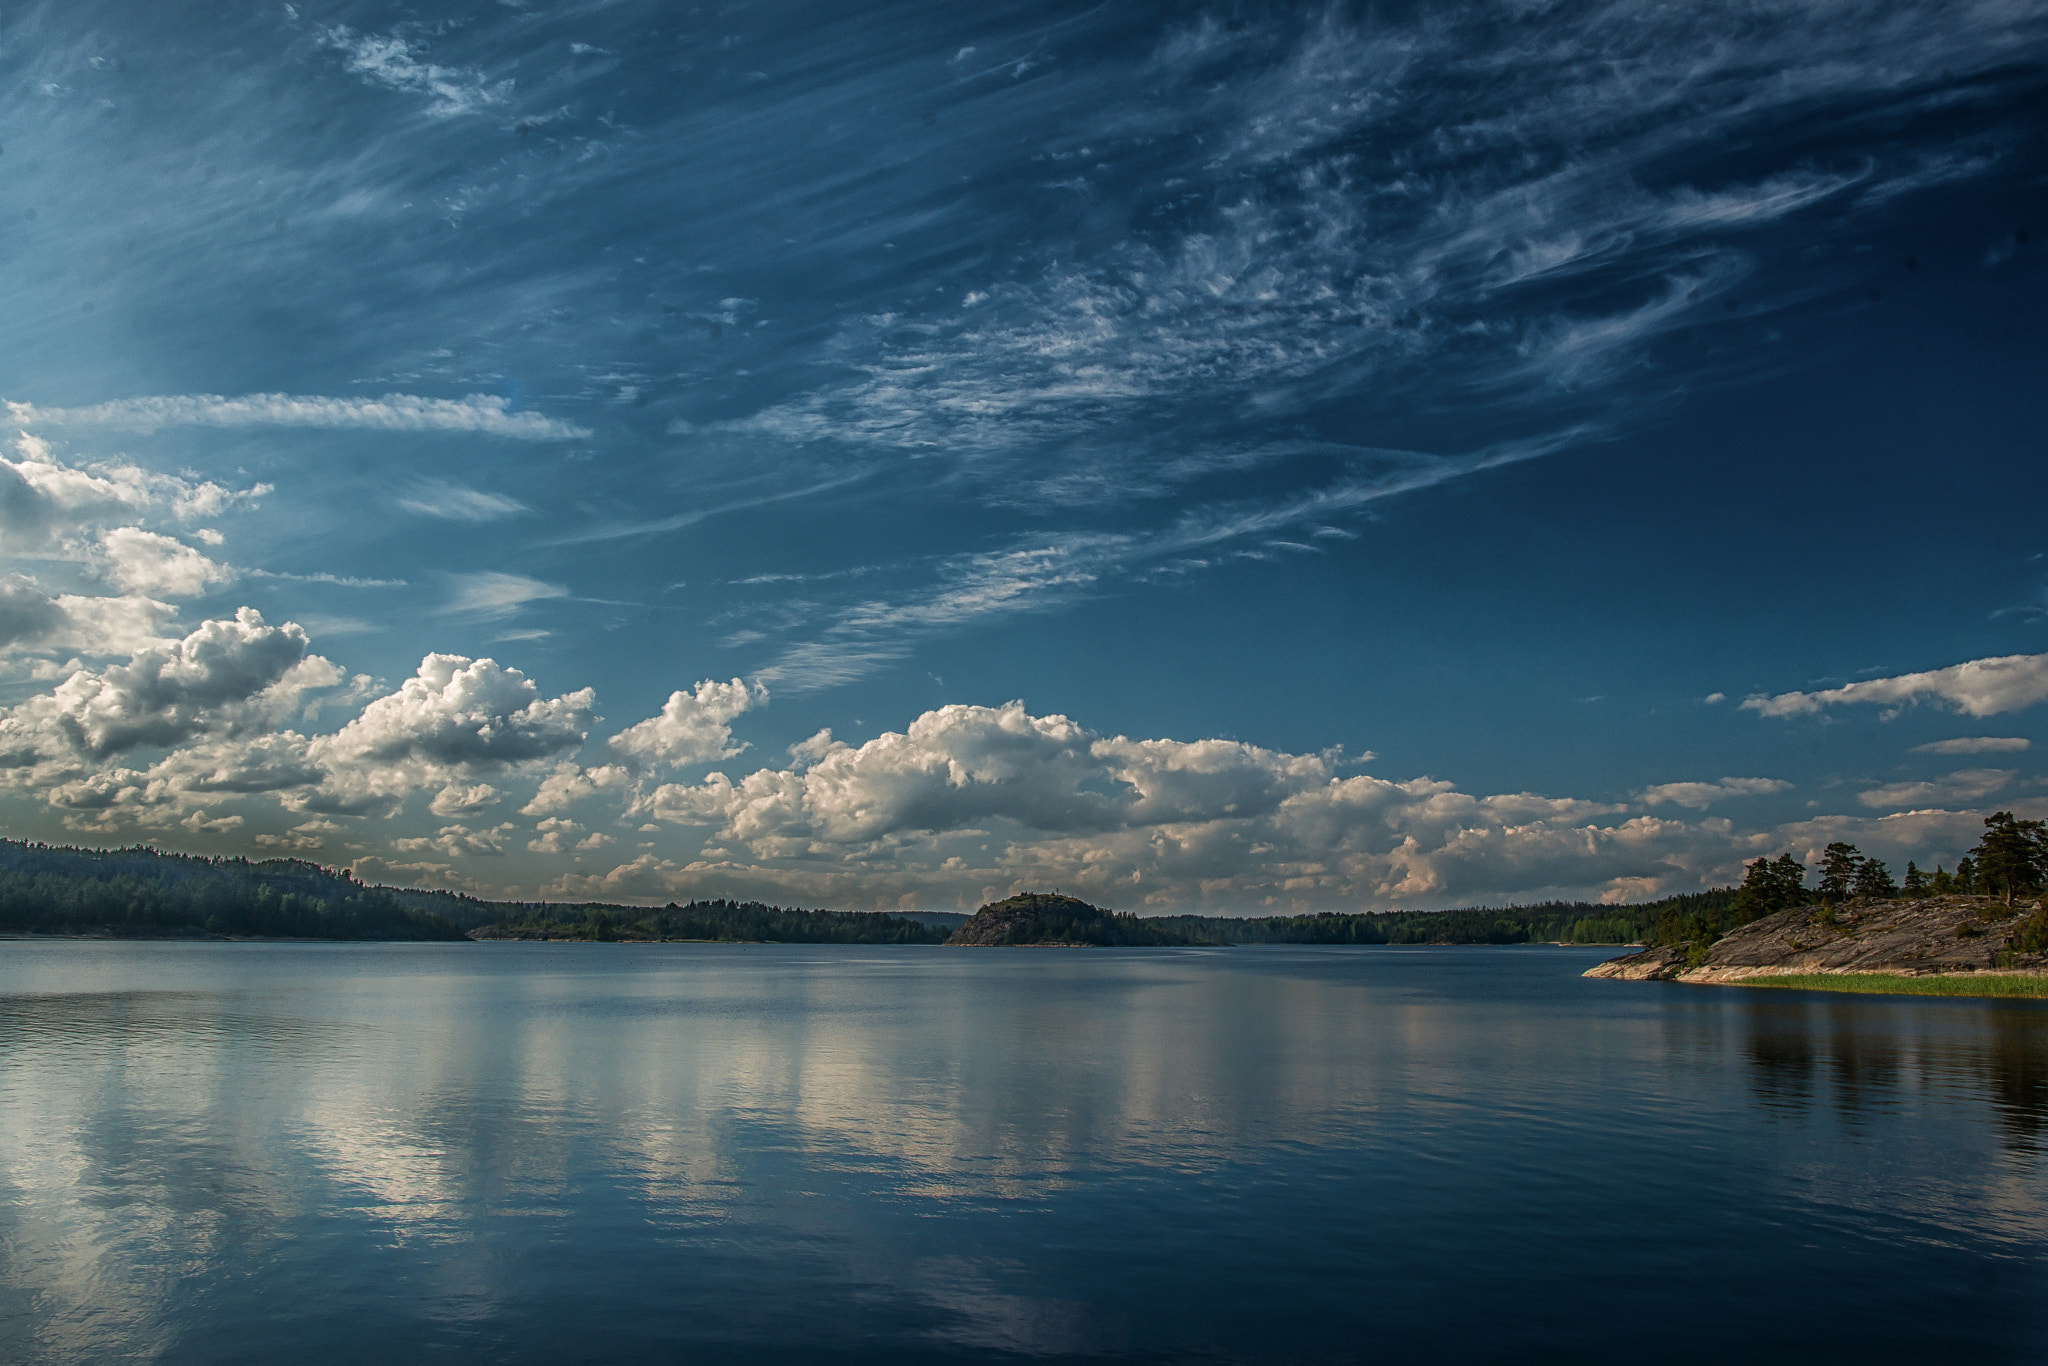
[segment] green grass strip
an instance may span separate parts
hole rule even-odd
[[[1724,984],[1729,985],[1858,993],[1967,997],[2048,998],[2048,975],[2028,974],[1964,973],[1917,976],[1899,974],[1859,973],[1855,974],[1792,974],[1749,977]]]

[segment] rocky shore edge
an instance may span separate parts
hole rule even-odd
[[[1864,900],[1788,908],[1732,930],[1710,945],[1655,946],[1596,965],[1583,974],[1587,977],[1733,985],[1770,976],[1941,975],[2048,977],[2048,954],[2041,945],[2040,924],[2048,915],[2032,898],[2009,905],[1994,897],[1944,896],[1912,900]]]

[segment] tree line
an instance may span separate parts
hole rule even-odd
[[[947,932],[904,917],[882,913],[797,909],[715,898],[651,909],[607,904],[499,904],[504,913],[475,936],[488,939],[537,938],[614,942],[636,940],[677,940],[722,942],[910,944],[943,942]]]
[[[356,882],[350,875],[296,860],[212,859],[168,853],[146,846],[103,851],[0,840],[0,931],[70,933],[93,931],[129,936],[206,935],[395,940],[459,940],[462,929],[444,917],[410,908],[384,890]]]

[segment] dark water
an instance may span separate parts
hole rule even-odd
[[[2048,1360],[2048,1011],[2036,1005],[1843,997],[1580,980],[1600,951],[1560,949],[1049,951],[682,946],[293,946],[0,942],[0,1359],[18,1362],[968,1360],[1113,1356],[1196,1361]]]

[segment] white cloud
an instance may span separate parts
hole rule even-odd
[[[441,609],[441,613],[471,615],[488,620],[510,616],[526,603],[569,596],[566,588],[520,575],[495,571],[482,571],[455,575],[455,592],[448,604]]]
[[[344,53],[347,69],[374,84],[430,97],[426,112],[432,118],[446,118],[478,113],[504,100],[512,85],[509,81],[490,83],[477,69],[446,67],[422,60],[425,45],[393,35],[359,34],[344,26],[336,25],[319,31],[321,43]]]
[[[1974,660],[1941,669],[1863,681],[1828,690],[1750,697],[1740,705],[1767,717],[1790,717],[1819,714],[1827,707],[1839,705],[1880,705],[1892,716],[1907,706],[1926,703],[1981,717],[2017,711],[2048,699],[2048,654],[1997,657]]]
[[[1703,809],[1717,801],[1732,797],[1774,794],[1792,790],[1792,783],[1777,779],[1724,777],[1718,782],[1677,782],[1656,785],[1642,789],[1636,795],[1647,805],[1674,804],[1697,810]]]
[[[1955,771],[1941,780],[1893,783],[1861,792],[1857,799],[1865,806],[1875,808],[1924,807],[1945,807],[1976,802],[2005,789],[2016,775],[2014,770],[1980,768]]]
[[[590,437],[590,429],[533,412],[513,411],[509,399],[478,393],[454,401],[393,393],[377,399],[363,399],[267,393],[233,397],[206,394],[139,397],[74,408],[47,408],[24,402],[6,401],[10,421],[19,427],[101,427],[144,433],[177,426],[225,428],[285,427],[395,431],[469,432],[532,441],[563,441]]]
[[[326,836],[339,833],[344,828],[330,820],[317,819],[297,824],[285,835],[261,833],[254,836],[254,842],[258,847],[278,849],[293,852],[314,852],[325,848]]]
[[[412,482],[395,500],[400,508],[418,514],[454,521],[483,522],[530,512],[526,505],[506,495],[477,490],[438,479],[420,479]]]
[[[308,752],[327,774],[318,792],[292,798],[311,809],[360,810],[392,803],[421,785],[471,782],[484,775],[524,770],[580,748],[595,720],[593,690],[586,688],[547,700],[520,670],[502,667],[493,660],[431,653],[396,691],[373,701],[336,733],[312,740]],[[461,788],[454,800],[484,800],[475,784]]]
[[[1960,737],[1914,746],[1912,752],[1945,755],[2022,752],[2030,749],[2030,740],[2022,737]]]
[[[448,784],[431,801],[429,808],[432,814],[446,818],[473,816],[497,802],[502,795],[498,789],[486,783],[470,784]]]
[[[421,853],[436,851],[452,857],[482,856],[495,857],[504,854],[508,837],[516,828],[508,822],[491,828],[476,830],[457,824],[442,827],[433,837],[398,838],[391,841],[391,848],[402,853]]]
[[[736,677],[728,683],[702,680],[693,692],[674,690],[659,714],[625,729],[610,739],[609,747],[632,763],[655,761],[681,766],[734,757],[747,747],[733,745],[729,722],[745,711],[766,704],[767,688],[757,684],[750,688]]]
[[[595,851],[616,844],[614,838],[601,832],[586,832],[576,822],[563,818],[550,817],[539,821],[535,827],[536,837],[526,842],[526,849],[531,852],[554,855]]]
[[[233,580],[234,571],[171,537],[130,526],[103,531],[98,538],[98,556],[104,575],[127,594],[158,597],[194,597]]]
[[[822,895],[891,868],[897,885],[1069,886],[1119,901],[1182,907],[1215,895],[1236,904],[1355,905],[1561,889],[1693,886],[1722,867],[1737,870],[1745,848],[1725,822],[1689,823],[1642,818],[1602,825],[1622,807],[1525,793],[1475,797],[1428,778],[1401,782],[1342,774],[1340,754],[1289,754],[1235,741],[1102,737],[1061,716],[1036,717],[1013,702],[1001,708],[948,705],[856,748],[820,735],[793,749],[793,766],[642,792],[626,815],[711,827],[715,847],[691,864],[639,859],[605,875],[569,875],[555,887],[591,894],[628,885],[677,891],[773,881]],[[746,848],[758,863],[733,863],[724,847]]]
[[[180,521],[211,517],[240,502],[252,502],[273,491],[267,483],[236,491],[215,483],[159,474],[125,462],[102,462],[80,468],[58,460],[46,441],[24,431],[15,440],[16,461],[0,457],[0,529],[11,552],[43,549],[62,536],[108,521],[131,522],[148,513],[163,512]]]
[[[614,765],[584,769],[572,762],[559,763],[541,783],[535,795],[521,810],[521,815],[542,816],[562,810],[602,791],[622,790],[631,782],[631,772],[627,767]]]
[[[175,745],[205,734],[265,730],[297,706],[304,692],[338,683],[342,674],[327,661],[309,653],[307,636],[295,623],[269,627],[254,609],[242,608],[233,619],[206,621],[182,640],[143,650],[122,666],[73,672],[50,693],[29,699],[0,718],[0,748],[9,767],[60,762],[68,755],[97,760],[138,747]]]
[[[56,633],[42,642],[43,648],[80,651],[85,654],[106,657],[132,655],[144,649],[166,643],[164,633],[178,609],[169,604],[145,597],[106,597],[65,594],[53,599],[64,614],[64,623]]]

